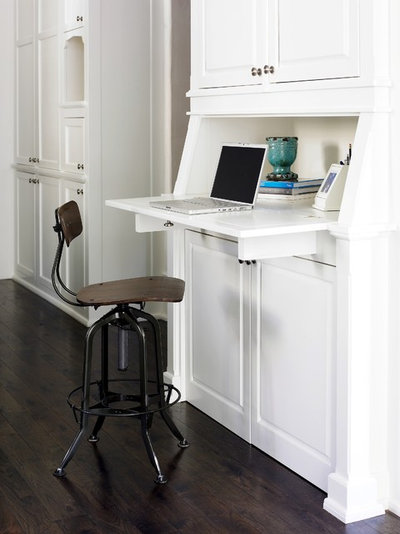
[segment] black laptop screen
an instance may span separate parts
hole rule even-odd
[[[223,199],[252,204],[256,194],[260,176],[262,170],[266,147],[236,146],[231,146],[223,145],[211,194],[212,198]]]

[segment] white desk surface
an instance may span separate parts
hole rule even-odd
[[[250,211],[218,213],[214,214],[188,215],[163,210],[149,206],[149,200],[164,200],[174,198],[185,198],[185,195],[176,196],[171,194],[160,197],[152,197],[106,200],[107,206],[160,220],[164,222],[168,221],[188,228],[205,230],[240,239],[266,236],[271,236],[328,230],[337,224],[338,212],[324,212],[312,208],[312,199],[290,202],[279,200],[258,200],[254,209]],[[195,195],[186,195],[187,198]]]

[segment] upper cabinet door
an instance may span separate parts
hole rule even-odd
[[[249,85],[262,84],[262,71],[267,55],[266,14],[267,2],[260,0],[192,0],[192,89],[200,88]]]
[[[29,40],[32,41],[34,36],[35,30],[35,13],[33,0],[17,0],[16,7],[16,22],[17,20],[16,29],[16,36],[17,42]]]
[[[360,75],[359,56],[359,0],[285,0],[272,0],[270,3],[268,25],[269,49],[269,61],[274,67],[274,73],[269,77],[269,82],[284,82],[356,77]]]
[[[54,0],[36,0],[37,4],[37,31],[40,35],[40,33],[49,32],[53,34],[57,33],[58,21],[58,2]]]
[[[64,18],[64,28],[66,31],[80,27],[84,25],[85,20],[86,16],[85,9],[85,0],[63,0]]]

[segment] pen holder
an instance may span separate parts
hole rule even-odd
[[[290,170],[290,167],[296,159],[298,138],[296,137],[266,137],[268,148],[267,158],[273,168],[272,172],[267,174],[267,180],[297,181],[298,175]]]

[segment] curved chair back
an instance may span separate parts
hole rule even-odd
[[[83,306],[76,299],[76,293],[69,289],[65,284],[61,278],[60,271],[60,266],[64,243],[69,247],[70,243],[81,234],[83,229],[81,217],[78,205],[75,201],[70,201],[55,210],[55,217],[56,223],[53,230],[58,234],[58,245],[53,265],[51,276],[52,284],[55,291],[61,299],[69,304],[76,306]],[[66,292],[68,296],[63,293]]]
[[[58,218],[58,222],[60,223],[63,234],[65,239],[65,243],[69,246],[73,239],[77,237],[81,234],[83,229],[82,222],[78,205],[75,201],[70,201],[60,207],[56,211],[56,220]]]

